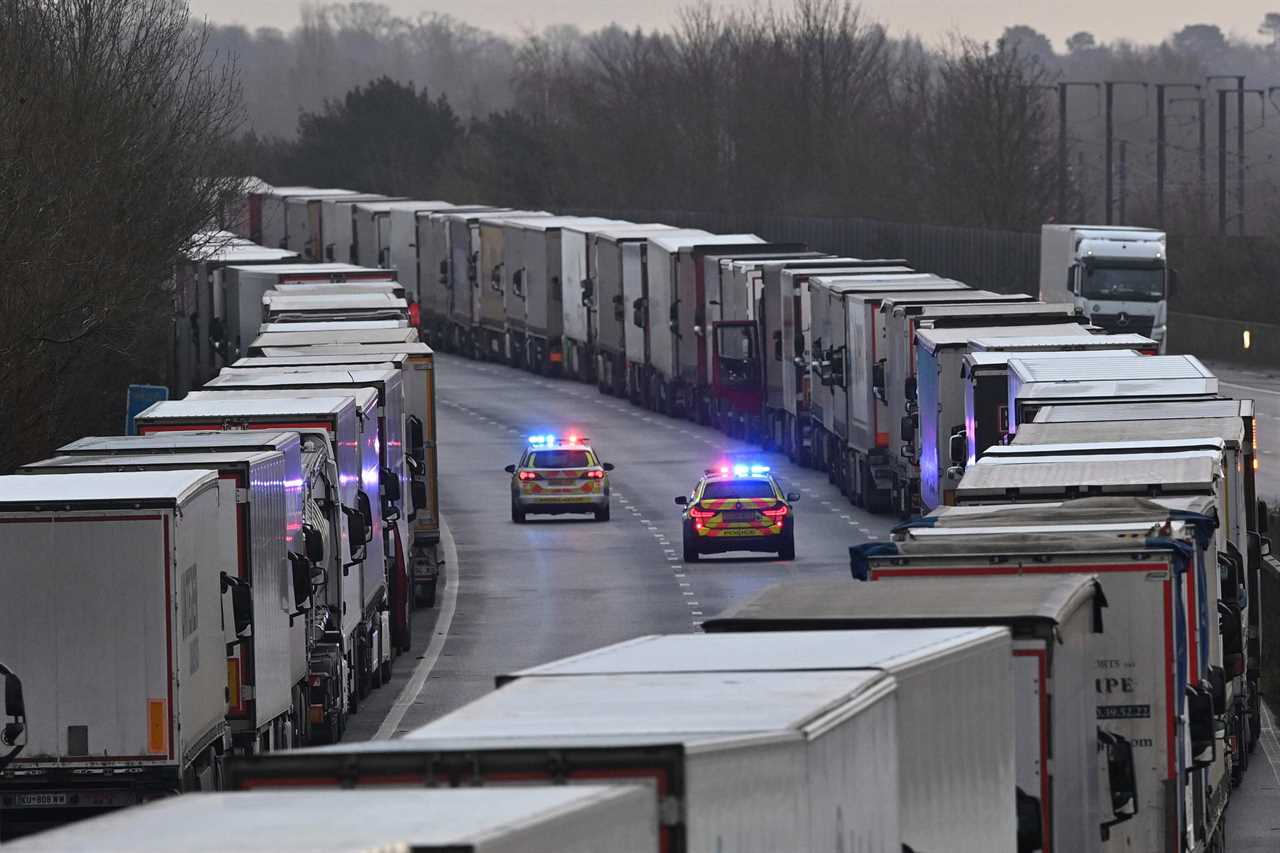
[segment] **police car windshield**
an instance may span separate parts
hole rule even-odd
[[[740,480],[710,481],[705,484],[702,495],[702,499],[753,498],[774,498],[774,491],[769,481],[765,480],[744,479]]]
[[[525,465],[530,468],[553,469],[590,467],[594,464],[587,450],[562,449],[564,450],[542,450],[531,452]]]

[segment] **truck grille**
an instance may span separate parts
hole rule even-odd
[[[1118,314],[1093,314],[1089,321],[1109,333],[1150,335],[1152,330],[1154,317],[1150,315],[1131,315],[1122,312]]]

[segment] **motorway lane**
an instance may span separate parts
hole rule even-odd
[[[1238,398],[1254,399],[1260,454],[1260,463],[1257,479],[1258,496],[1273,505],[1280,501],[1280,371],[1241,367],[1206,361],[1207,366],[1218,376],[1222,393]]]
[[[510,368],[441,355],[436,356],[442,510],[458,546],[459,580],[456,612],[440,658],[394,734],[413,729],[491,690],[496,675],[647,633],[687,632],[732,602],[780,579],[848,575],[848,545],[886,535],[893,521],[855,510],[822,473],[795,467],[779,454],[754,453],[772,467],[786,489],[803,494],[796,510],[797,560],[785,564],[769,555],[714,557],[687,566],[681,559],[679,512],[672,498],[687,493],[704,467],[714,465],[728,452],[751,452],[755,449],[712,430],[647,412],[576,382],[536,377]],[[502,466],[517,461],[528,433],[571,430],[587,435],[603,459],[618,466],[611,476],[614,518],[605,524],[573,516],[533,517],[523,526],[509,519],[509,478]]]

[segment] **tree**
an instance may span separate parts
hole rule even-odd
[[[350,91],[341,101],[326,103],[322,111],[300,116],[298,142],[290,157],[296,174],[319,186],[355,186],[371,191],[431,198],[446,161],[463,135],[462,126],[446,98],[431,99],[425,89],[419,91],[411,84],[402,84],[385,76]]]
[[[1185,27],[1173,35],[1172,39],[1175,48],[1203,59],[1216,57],[1225,52],[1227,48],[1226,38],[1218,26],[1210,24],[1192,24]]]
[[[1043,64],[1047,63],[1053,59],[1054,53],[1051,42],[1047,36],[1031,27],[1024,25],[1017,25],[1006,28],[997,45],[1005,49],[1015,49],[1023,58],[1033,58]]]
[[[1265,14],[1262,24],[1259,29],[1259,34],[1268,35],[1272,38],[1272,48],[1280,44],[1280,12],[1269,12]]]
[[[193,235],[217,219],[223,199],[239,187],[227,161],[228,142],[239,127],[238,91],[233,67],[207,60],[202,31],[190,29],[186,5],[170,0],[8,0],[0,6],[0,259],[0,361],[0,470],[38,457],[60,442],[88,433],[121,430],[127,382],[164,382],[174,306],[171,285],[174,258],[195,248]]]
[[[1075,33],[1066,40],[1066,47],[1069,54],[1078,54],[1093,50],[1097,47],[1096,40],[1092,33],[1085,31],[1081,31]]]

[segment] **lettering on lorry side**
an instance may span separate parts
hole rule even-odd
[[[1107,695],[1119,693],[1128,694],[1136,691],[1136,679],[1131,676],[1121,676],[1117,675],[1095,678],[1096,693]]]
[[[1100,720],[1135,719],[1147,719],[1151,717],[1151,706],[1147,704],[1139,705],[1098,705],[1096,711],[1096,718]]]

